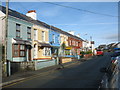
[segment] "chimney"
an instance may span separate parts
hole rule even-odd
[[[73,35],[74,35],[74,31],[69,31],[68,33],[72,34]]]
[[[80,34],[75,35],[80,38]]]
[[[27,12],[26,16],[30,17],[35,20],[37,20],[36,10],[35,12],[35,10],[31,10]]]

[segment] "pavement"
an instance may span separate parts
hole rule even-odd
[[[19,82],[26,79],[30,78],[34,76],[40,75],[44,75],[50,73],[51,73],[59,69],[61,69],[59,65],[56,65],[48,67],[38,70],[34,71],[32,71],[18,72],[8,77],[3,77],[2,79],[2,83],[0,83],[0,87],[3,87],[12,83],[18,82],[19,80]],[[94,57],[94,56],[90,58],[85,59],[87,58],[83,58],[79,60],[76,60],[71,62],[65,63],[63,64],[64,68],[71,66],[79,62],[79,63],[83,63],[82,62],[90,59]]]

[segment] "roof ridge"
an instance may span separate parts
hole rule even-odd
[[[30,17],[26,16],[26,15],[16,11],[9,8],[8,11],[9,9],[9,13],[7,13],[11,16],[16,17],[20,19],[25,20],[34,24],[35,24],[39,25],[37,24],[41,25],[47,28],[49,27],[49,30],[51,26],[52,27],[51,30],[52,28],[59,31],[57,32],[61,32],[63,35],[63,33],[78,39],[82,40],[84,39],[81,39],[81,38],[71,34],[61,29],[54,26],[48,24],[39,20],[35,20]],[[4,6],[0,5],[0,10],[3,11],[3,13],[6,13],[6,8]],[[1,9],[2,7],[2,10]],[[10,13],[10,11],[11,11],[11,12]],[[47,26],[45,26],[45,25],[46,25]]]

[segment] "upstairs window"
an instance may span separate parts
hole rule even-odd
[[[42,31],[42,41],[45,41],[45,31]]]
[[[81,45],[79,41],[78,44],[79,48]]]
[[[34,29],[34,40],[37,40],[38,38],[38,36],[37,29]]]
[[[19,38],[20,38],[20,24],[16,24],[16,37]]]
[[[60,36],[58,35],[57,39],[58,37],[58,44],[62,43],[60,41]]]
[[[78,46],[78,42],[76,42],[76,46]]]
[[[55,35],[53,33],[52,38],[52,42],[55,43]]]
[[[72,45],[72,40],[69,40],[69,45]]]
[[[27,38],[30,39],[31,39],[31,27],[27,27]]]

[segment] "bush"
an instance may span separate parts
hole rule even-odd
[[[86,53],[83,51],[81,51],[80,54],[82,54],[82,55]]]
[[[92,53],[91,49],[90,51],[88,51],[84,54],[92,54]]]

